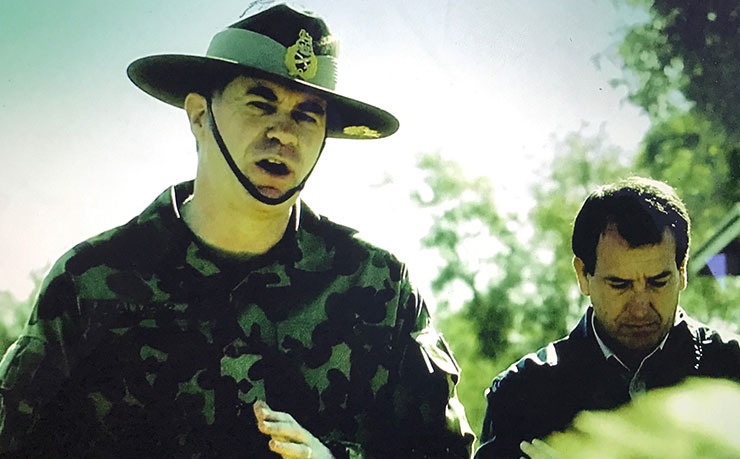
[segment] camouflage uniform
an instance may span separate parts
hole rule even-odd
[[[251,406],[256,399],[263,399],[274,409],[288,412],[340,457],[470,457],[473,437],[454,391],[460,371],[440,335],[433,330],[425,305],[409,283],[404,266],[391,255],[356,238],[353,231],[316,216],[304,204],[280,242],[266,254],[245,261],[228,256],[200,243],[179,217],[178,206],[193,191],[191,181],[164,192],[143,213],[130,222],[78,245],[57,262],[46,280],[27,327],[0,364],[0,450],[28,456],[97,457],[277,457],[267,449],[268,438],[257,431]]]

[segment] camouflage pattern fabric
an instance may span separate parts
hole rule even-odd
[[[180,218],[177,207],[192,191],[192,181],[163,192],[141,215],[124,225],[82,243],[60,258],[47,277],[26,329],[0,362],[0,451],[25,457],[278,457],[267,449],[268,438],[257,431],[251,405],[262,398],[274,409],[288,412],[332,450],[336,457],[415,458],[470,457],[474,438],[454,390],[460,372],[442,337],[432,327],[426,307],[409,282],[405,268],[393,256],[358,239],[353,231],[320,218],[303,205],[282,240],[266,254],[246,260],[230,257],[200,243]]]

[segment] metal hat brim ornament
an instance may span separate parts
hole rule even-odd
[[[313,93],[327,102],[327,137],[354,139],[369,139],[386,137],[397,131],[399,123],[395,117],[386,111],[372,105],[335,93],[336,73],[336,58],[332,55],[320,55],[313,52],[312,41],[327,37],[313,37],[303,28],[292,32],[294,43],[288,47],[263,33],[238,27],[260,15],[256,15],[246,20],[238,22],[214,36],[205,56],[170,54],[148,56],[132,62],[127,69],[127,74],[134,84],[150,95],[169,104],[181,108],[188,93],[210,91],[214,85],[223,84],[240,75],[267,79],[290,88]],[[308,19],[320,21],[321,26],[325,27],[322,20],[294,11],[283,4],[267,11],[285,15],[298,21]],[[269,22],[259,27],[262,32],[267,26],[280,27],[285,21],[277,21],[274,13]]]

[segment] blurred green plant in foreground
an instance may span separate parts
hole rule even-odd
[[[655,390],[639,397],[629,404],[610,412],[583,412],[575,419],[572,427],[565,432],[552,434],[545,442],[563,458],[574,459],[636,459],[698,459],[702,458],[728,459],[740,457],[740,384],[725,380],[694,378],[674,387]]]

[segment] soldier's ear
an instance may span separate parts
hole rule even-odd
[[[191,130],[196,138],[196,141],[201,141],[206,130],[207,124],[207,111],[206,99],[202,95],[195,93],[189,93],[186,97],[184,103],[184,108],[187,114],[191,128]]]
[[[586,271],[585,267],[585,263],[579,257],[573,257],[573,266],[576,274],[579,287],[582,294],[587,296],[590,295],[590,291],[589,280],[590,275]]]

